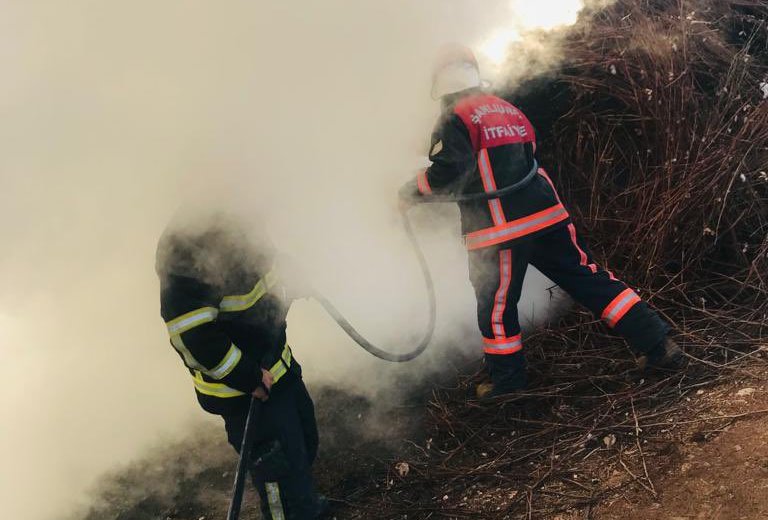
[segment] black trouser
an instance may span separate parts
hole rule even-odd
[[[311,473],[311,467],[316,457],[318,446],[318,435],[313,403],[300,376],[289,371],[273,388],[268,401],[262,404],[252,456],[254,464],[251,470],[253,480],[261,498],[261,507],[264,518],[270,520],[315,520],[316,506]],[[247,414],[223,416],[229,443],[239,452],[242,440]]]
[[[496,390],[502,393],[525,387],[525,366],[517,307],[527,266],[531,264],[557,284],[579,303],[585,306],[617,333],[625,338],[634,351],[642,354],[652,349],[663,341],[669,329],[668,325],[633,291],[610,272],[596,265],[586,247],[578,238],[573,223],[530,240],[510,243],[469,252],[469,275],[476,294],[478,321],[483,337],[485,357]]]

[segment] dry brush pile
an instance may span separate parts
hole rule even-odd
[[[706,412],[692,415],[686,399],[705,386],[748,374],[767,349],[768,277],[768,3],[755,0],[680,1],[676,0],[620,0],[565,37],[565,61],[546,78],[536,78],[508,95],[538,126],[542,164],[547,165],[598,258],[632,284],[673,324],[691,362],[681,374],[639,374],[623,342],[613,337],[589,315],[579,311],[526,339],[533,378],[530,392],[488,405],[468,399],[471,377],[455,387],[436,391],[431,401],[428,436],[415,445],[406,466],[393,466],[378,492],[353,504],[361,519],[370,517],[372,506],[380,518],[546,518],[578,510],[582,519],[598,501],[632,487],[657,495],[654,478],[662,465],[674,459],[676,444],[704,435],[737,418]]]

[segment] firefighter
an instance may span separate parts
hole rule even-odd
[[[289,299],[284,286],[276,275],[273,248],[265,235],[255,238],[252,229],[247,235],[234,217],[223,215],[208,215],[193,223],[171,224],[159,241],[156,267],[161,283],[161,315],[166,324],[171,344],[189,370],[199,403],[206,412],[222,416],[229,443],[239,452],[251,395],[264,402],[257,427],[250,472],[261,499],[263,518],[270,520],[307,520],[320,518],[328,506],[327,499],[314,493],[310,470],[318,450],[318,436],[313,403],[302,380],[301,370],[286,341],[286,317]]]
[[[492,384],[477,387],[479,397],[501,395],[526,387],[526,366],[517,307],[527,266],[533,265],[627,340],[644,365],[666,368],[678,368],[683,358],[682,351],[669,336],[670,328],[637,294],[609,271],[597,264],[580,237],[549,176],[536,162],[536,141],[533,126],[519,109],[502,99],[484,91],[477,61],[470,49],[453,46],[444,50],[433,72],[432,98],[441,100],[442,114],[433,132],[429,156],[432,165],[400,189],[401,206],[405,208],[432,195],[461,195],[495,192],[516,184],[519,188],[492,198],[459,201],[461,222],[469,257],[469,275],[477,298],[477,316],[483,339],[486,364]]]

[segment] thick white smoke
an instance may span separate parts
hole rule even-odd
[[[0,500],[4,517],[37,520],[60,518],[75,506],[100,472],[130,460],[149,444],[182,431],[200,415],[184,368],[169,346],[161,320],[153,264],[155,241],[180,203],[217,200],[248,208],[266,220],[278,245],[301,264],[317,287],[327,292],[358,326],[376,340],[403,349],[424,323],[426,302],[419,274],[399,226],[395,209],[397,187],[409,177],[424,150],[438,107],[429,97],[430,62],[437,48],[446,41],[483,42],[512,17],[507,1],[382,0],[172,1],[35,0],[27,2],[0,2],[0,181],[0,239],[0,383]],[[441,348],[461,346],[473,356],[479,355],[473,301],[454,208],[417,208],[418,233],[426,240],[439,289],[439,336],[425,365],[441,363]],[[289,316],[289,336],[311,382],[321,379],[358,387],[370,387],[372,369],[384,387],[399,368],[379,364],[354,347],[314,303],[300,301]],[[520,310],[548,298],[540,280]],[[542,11],[557,9],[548,5],[581,3],[539,1]]]

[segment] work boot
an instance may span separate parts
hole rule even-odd
[[[674,340],[667,336],[664,341],[646,353],[638,359],[638,365],[641,370],[649,368],[668,370],[677,370],[683,367],[684,363],[684,356],[683,352]]]
[[[479,400],[485,400],[513,393],[527,388],[527,382],[526,363],[525,358],[522,352],[518,352],[510,355],[496,355],[486,354],[485,357],[486,366],[490,377],[490,382],[486,380],[476,386],[476,394]]]
[[[483,400],[492,397],[494,389],[493,383],[489,382],[485,382],[477,385],[475,391],[477,399]]]
[[[524,374],[510,380],[506,380],[501,383],[503,384],[496,384],[492,382],[487,382],[479,383],[475,389],[476,397],[481,401],[489,400],[500,396],[512,394],[518,391],[525,390],[527,387],[527,379]]]

